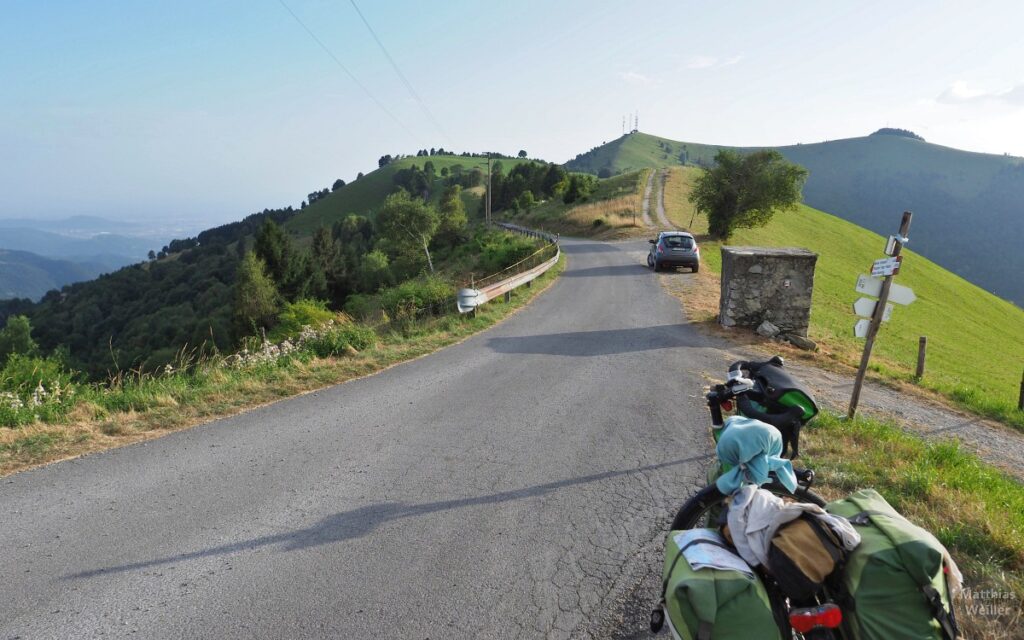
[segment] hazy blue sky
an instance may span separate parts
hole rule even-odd
[[[438,146],[458,150],[527,150],[534,156],[560,162],[621,134],[622,114],[640,111],[640,130],[680,140],[739,145],[788,144],[863,135],[885,125],[912,129],[932,142],[978,151],[1024,155],[1024,2],[698,2],[377,2],[358,0],[360,9],[439,125],[431,121],[389,64],[348,0],[284,0],[298,16],[394,117],[389,116],[350,79],[277,0],[122,2],[4,0],[0,6],[0,216],[88,214],[197,217],[214,224],[267,207],[298,204],[308,192],[373,169],[379,156]]]

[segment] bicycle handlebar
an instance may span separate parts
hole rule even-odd
[[[772,414],[761,411],[754,407],[752,401],[747,394],[739,394],[736,399],[738,407],[742,414],[754,419],[759,420],[780,429],[789,425],[800,418],[803,414],[803,409],[798,406],[789,407],[787,410],[781,413]]]

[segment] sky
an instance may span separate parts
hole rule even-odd
[[[424,2],[353,0],[186,0],[147,2],[0,0],[0,217],[58,217],[81,214],[140,220],[178,218],[214,226],[268,207],[298,206],[308,193],[377,168],[377,158],[436,146],[458,151],[494,150],[563,162],[621,134],[623,115],[639,113],[639,130],[675,140],[745,146],[805,143],[865,135],[885,125],[913,130],[931,142],[974,151],[1024,156],[1024,10],[1019,0],[959,2],[643,2],[564,1]]]

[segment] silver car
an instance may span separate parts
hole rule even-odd
[[[672,231],[660,232],[657,238],[649,240],[651,246],[647,259],[647,264],[652,270],[657,271],[667,267],[689,267],[695,274],[699,269],[699,249],[693,235],[686,232]]]

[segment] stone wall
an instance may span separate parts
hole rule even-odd
[[[780,248],[723,246],[721,250],[722,258],[721,290],[719,322],[725,327],[748,326],[758,328],[758,332],[769,337],[794,336],[794,343],[807,336],[810,314],[817,254],[802,248]]]

